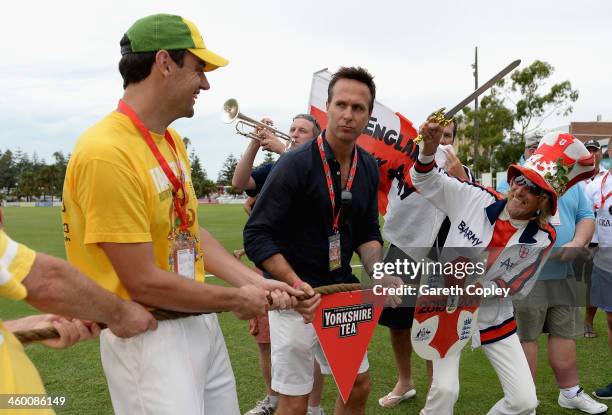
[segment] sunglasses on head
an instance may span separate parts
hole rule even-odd
[[[292,119],[294,120],[300,118],[306,119],[308,121],[314,124],[317,129],[320,130],[321,130],[320,126],[318,122],[312,115],[308,114],[298,114]]]
[[[519,186],[526,186],[529,192],[534,195],[536,196],[540,196],[544,193],[544,189],[543,189],[535,184],[524,176],[523,175],[519,175],[514,178],[514,183]]]

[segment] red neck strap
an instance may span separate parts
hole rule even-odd
[[[329,165],[326,158],[322,134],[317,139],[317,144],[321,158],[325,175],[332,208],[333,222],[333,228],[334,232],[338,232],[339,228],[338,226],[341,207],[336,214],[335,203],[335,193]],[[349,192],[352,186],[356,171],[358,158],[356,144],[354,147],[352,163],[347,181],[346,190]]]
[[[185,189],[185,185],[184,178],[177,153],[175,144],[171,135],[167,130],[165,130],[164,137],[172,149],[178,172],[179,170],[179,179],[173,172],[165,158],[161,153],[150,132],[130,106],[121,99],[118,104],[118,109],[129,118],[141,134],[172,186],[173,200],[175,210],[180,219],[180,226],[183,231],[187,231],[187,218],[186,214],[187,196]]]

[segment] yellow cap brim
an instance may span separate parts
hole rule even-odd
[[[229,62],[227,59],[213,52],[208,49],[199,48],[197,49],[188,49],[188,51],[205,62],[204,72],[212,71],[220,67],[226,66]]]

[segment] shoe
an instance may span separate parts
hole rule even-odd
[[[581,388],[575,397],[569,399],[564,397],[564,395],[560,392],[559,394],[558,403],[561,407],[569,409],[578,409],[586,413],[591,414],[602,414],[606,412],[608,408],[607,406],[603,404],[596,401],[592,398],[586,393]]]
[[[324,409],[322,408],[320,408],[320,415],[325,415]],[[307,415],[312,415],[312,412],[309,410],[307,413]]]
[[[599,399],[612,399],[612,383],[603,388],[598,389],[592,394]]]
[[[276,409],[276,405],[271,404],[269,396],[266,396],[264,399],[257,402],[255,407],[249,411],[243,415],[272,415]]]
[[[585,323],[584,324],[584,337],[587,338],[594,338],[598,336],[597,332],[594,329],[592,325],[593,324]]]
[[[391,408],[396,406],[405,400],[412,398],[416,395],[416,391],[413,387],[413,389],[408,390],[408,391],[402,395],[392,395],[392,392],[383,397],[378,400],[379,405],[384,408]]]

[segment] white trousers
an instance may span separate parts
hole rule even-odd
[[[101,356],[115,414],[120,415],[240,415],[234,378],[222,333],[219,326],[216,314],[210,314],[160,322],[157,329],[128,339],[122,339],[115,336],[108,330],[103,330],[100,339]]]
[[[487,415],[525,415],[533,413],[538,404],[536,394],[536,390],[526,358],[516,333],[508,337],[490,344],[482,345],[485,354],[492,365],[501,383],[504,395],[489,411]],[[425,407],[422,413],[424,415],[453,415],[454,407],[459,395],[459,370],[460,354],[433,361],[433,378],[432,385],[428,394]]]

